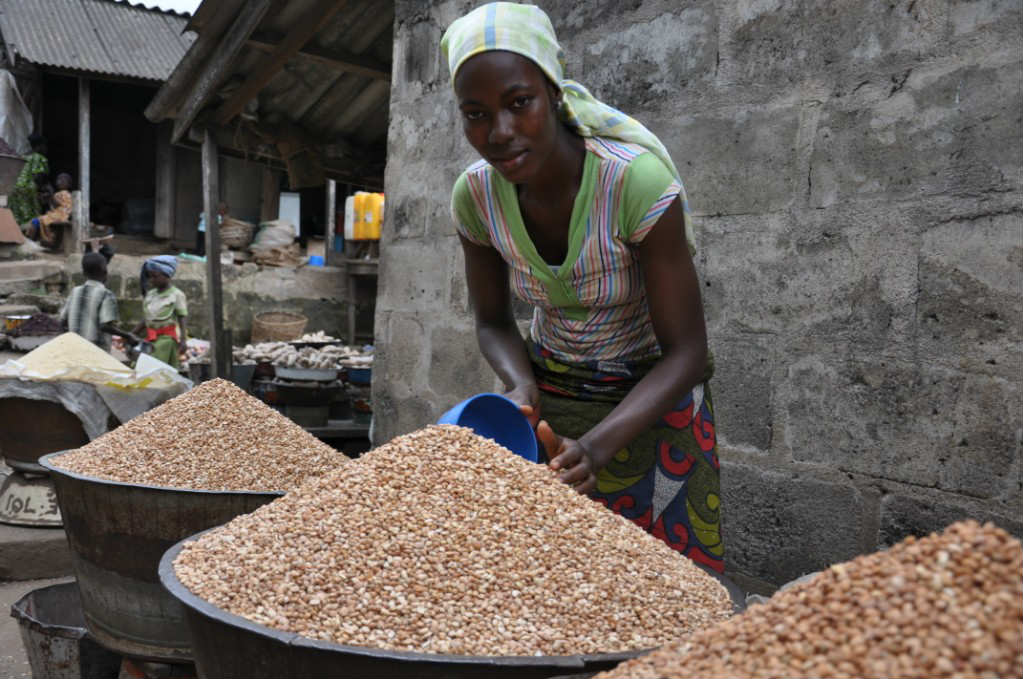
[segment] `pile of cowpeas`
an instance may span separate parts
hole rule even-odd
[[[267,626],[320,640],[364,647],[443,654],[509,656],[567,655],[649,649],[726,619],[733,611],[728,593],[717,580],[644,530],[563,484],[547,466],[528,462],[488,439],[453,425],[436,425],[396,438],[329,474],[309,482],[277,500],[187,543],[174,562],[176,575],[189,590],[219,608]]]
[[[56,467],[84,476],[133,484],[200,490],[261,491],[289,491],[309,479],[326,473],[349,461],[346,457],[310,434],[292,421],[226,380],[214,378],[136,417],[79,448],[51,460]]]
[[[888,549],[830,567],[808,581],[776,593],[773,597],[722,623],[679,638],[671,644],[598,675],[598,679],[647,679],[701,677],[1014,677],[1023,676],[1023,549],[1020,542],[993,524],[964,521],[950,525],[944,532],[917,539],[910,537]]]

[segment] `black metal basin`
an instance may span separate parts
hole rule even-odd
[[[81,591],[82,607],[89,634],[106,647],[130,657],[177,663],[192,661],[192,651],[183,607],[160,586],[158,571],[161,556],[171,546],[186,537],[227,522],[282,496],[284,492],[208,491],[129,484],[76,474],[55,466],[51,460],[66,450],[41,457],[39,461],[54,481],[71,553],[72,565]]]
[[[80,419],[58,402],[14,397],[0,398],[0,448],[8,465],[18,470],[33,473],[47,473],[38,463],[40,456],[48,453],[76,448],[90,442]]]
[[[172,563],[185,543],[199,538],[200,534],[183,540],[169,549],[161,560],[159,570],[160,581],[169,593],[183,605],[193,642],[194,662],[202,679],[339,679],[345,677],[382,677],[402,679],[469,678],[481,677],[537,679],[567,676],[588,676],[613,667],[625,660],[642,655],[651,649],[603,654],[564,656],[463,656],[384,650],[321,641],[264,626],[218,608],[193,593],[177,579]],[[744,608],[744,595],[731,581],[708,571],[729,590],[736,613]]]

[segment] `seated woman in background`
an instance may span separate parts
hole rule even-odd
[[[143,305],[144,320],[133,329],[132,333],[137,335],[144,330],[143,339],[153,344],[152,356],[176,368],[180,367],[179,354],[186,350],[186,328],[187,306],[186,297],[180,289],[170,283],[177,268],[177,258],[170,255],[162,255],[146,260],[142,267],[140,284],[144,294]]]
[[[24,230],[27,237],[40,242],[44,247],[51,248],[57,247],[60,243],[62,234],[60,225],[70,223],[72,210],[72,196],[70,191],[72,184],[71,174],[62,173],[57,176],[57,191],[54,193],[45,174],[37,175],[36,179],[40,201],[49,208],[47,212],[31,219]]]

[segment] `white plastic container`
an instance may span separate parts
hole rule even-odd
[[[345,240],[354,240],[355,236],[355,199],[354,195],[350,195],[345,199],[344,214],[344,221],[343,232]]]

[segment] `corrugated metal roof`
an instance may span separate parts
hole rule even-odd
[[[18,58],[36,64],[74,70],[160,81],[166,80],[195,38],[193,33],[182,33],[188,20],[185,16],[107,0],[0,0],[0,32],[8,47]]]

